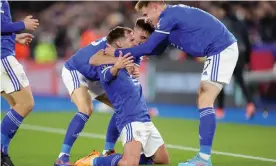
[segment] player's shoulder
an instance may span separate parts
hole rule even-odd
[[[105,37],[103,37],[99,39],[92,42],[91,43],[92,46],[96,46],[105,45],[107,44],[107,38]]]
[[[182,4],[179,4],[175,5],[168,5],[167,11],[168,9],[168,13],[172,14],[176,14],[180,16],[182,16],[181,13],[182,15],[184,11],[185,12],[192,10],[200,10],[200,9],[195,7]]]
[[[185,8],[189,8],[189,6],[182,4],[178,4],[176,5],[167,5],[167,6],[164,12],[162,13],[161,14],[160,19],[164,18],[171,19],[177,17],[183,17],[184,12],[183,14],[183,12],[187,9]]]
[[[107,44],[106,46],[107,42],[105,37],[101,38],[92,42],[78,51],[83,52],[88,52],[88,53],[93,55],[95,53],[106,48]]]

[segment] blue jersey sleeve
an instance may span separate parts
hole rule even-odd
[[[123,55],[128,54],[126,53],[131,53],[131,56],[136,57],[140,57],[144,55],[156,55],[156,53],[155,51],[158,45],[168,38],[168,35],[166,34],[155,32],[151,34],[148,40],[144,43],[138,46],[130,48],[124,49],[116,49],[115,52],[115,56],[119,57],[119,52],[122,51]]]
[[[101,71],[99,71],[100,75],[100,79],[105,82],[107,82],[107,83],[112,81],[113,80],[115,76],[112,75],[110,71],[110,70],[112,66],[110,65],[102,65],[97,68]]]
[[[8,23],[3,21],[2,22],[3,18],[1,21],[1,33],[15,33],[25,29],[25,26],[23,21],[15,22]]]
[[[6,20],[5,17],[9,17],[9,15],[7,15],[11,12],[10,11],[6,9],[6,12],[5,9],[3,7],[2,1],[1,4],[1,33],[15,33],[25,29],[25,25],[23,21],[13,22],[4,21]]]

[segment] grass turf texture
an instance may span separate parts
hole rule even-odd
[[[214,142],[213,149],[219,151],[267,158],[276,159],[276,127],[251,126],[225,123],[218,123],[217,127],[217,131]],[[63,134],[52,133],[40,131],[35,131],[24,129],[20,129],[14,139],[12,140],[10,148],[10,155],[16,165],[27,166],[52,166],[60,151],[64,136]],[[157,118],[153,118],[153,121],[159,130],[167,144],[179,145],[198,148],[198,121],[178,119]],[[30,114],[30,116],[24,120],[24,124],[63,129],[66,129],[71,119],[75,114],[72,112],[61,112],[54,113],[40,112]],[[81,157],[85,156],[93,150],[103,151],[104,139],[82,137],[80,136],[72,149],[71,160],[74,161]],[[276,163],[228,156],[218,155],[212,155],[213,166],[275,166]],[[86,125],[84,132],[105,135],[106,129],[110,118],[110,114],[93,113]],[[168,149],[171,163],[170,165],[174,166],[194,156],[196,152],[173,149]],[[118,142],[116,148],[117,152],[122,152],[121,142]]]

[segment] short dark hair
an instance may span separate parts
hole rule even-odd
[[[115,41],[120,38],[125,37],[125,35],[132,32],[132,29],[131,28],[116,26],[118,27],[116,27],[110,31],[107,37],[107,41],[110,45],[111,44]]]
[[[155,2],[164,3],[164,1],[162,0],[153,1],[149,1],[139,0],[135,6],[136,11],[140,11],[143,7],[146,7],[150,4],[148,3]]]
[[[154,28],[151,24],[146,22],[146,20],[142,18],[138,18],[135,24],[135,27],[138,27],[147,32],[150,34],[154,32],[155,29]]]

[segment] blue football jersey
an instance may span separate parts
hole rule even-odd
[[[154,50],[163,42],[168,40],[171,45],[179,49],[192,56],[197,57],[210,56],[218,54],[232,44],[237,41],[233,35],[220,21],[210,14],[200,9],[180,4],[181,5],[167,5],[166,9],[161,13],[155,32],[151,34],[148,40],[144,43],[138,46],[132,48],[126,49],[118,49],[115,51],[115,55],[118,56],[120,50],[125,54],[130,52],[132,56],[155,55]]]
[[[92,81],[100,80],[97,74],[97,70],[96,67],[88,63],[91,57],[92,56],[99,51],[105,49],[107,41],[106,42],[106,37],[105,37],[95,41],[81,49],[76,52],[70,59],[66,61],[65,66],[68,70],[76,70],[78,71],[84,76]]]
[[[98,73],[100,76],[101,83],[106,92],[109,99],[115,109],[116,115],[116,122],[118,130],[121,131],[126,124],[132,122],[136,121],[141,122],[150,122],[150,117],[148,113],[148,108],[145,100],[142,93],[142,88],[139,82],[135,79],[131,77],[125,69],[120,69],[116,77],[113,77],[111,73],[110,74],[110,69],[113,65],[102,65],[98,67]]]
[[[4,58],[8,56],[14,56],[15,54],[15,39],[16,35],[15,33],[20,31],[24,29],[25,27],[24,22],[22,21],[16,22],[12,22],[12,18],[11,16],[9,3],[6,0],[4,1],[1,0],[0,4],[1,6],[1,58]]]

